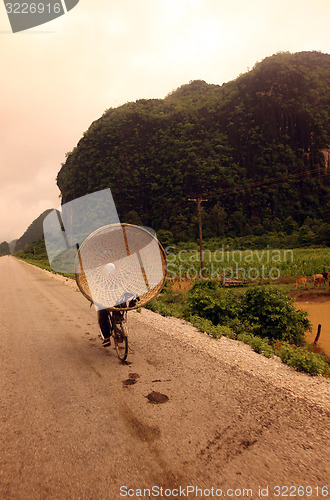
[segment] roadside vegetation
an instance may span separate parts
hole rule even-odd
[[[25,250],[20,250],[14,254],[14,256],[29,263],[37,266],[43,269],[45,269],[56,274],[62,274],[63,276],[75,278],[75,274],[61,273],[56,273],[51,267],[48,259],[44,239],[39,240],[35,241],[26,247]]]
[[[189,291],[174,292],[169,282],[161,295],[148,304],[147,308],[166,316],[175,316],[189,321],[198,329],[217,339],[223,336],[246,343],[255,351],[269,358],[277,356],[285,363],[299,371],[307,372],[311,375],[319,375],[330,376],[330,361],[325,355],[312,352],[312,348],[305,341],[305,332],[312,330],[307,312],[297,310],[293,304],[294,300],[276,286],[267,286],[252,287],[241,293],[223,288],[215,281],[206,281],[198,280]]]

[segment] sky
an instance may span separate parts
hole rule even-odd
[[[162,98],[180,86],[196,79],[202,79],[208,83],[219,84],[229,81],[252,68],[255,63],[279,51],[295,52],[313,50],[330,53],[329,21],[330,17],[330,4],[329,0],[211,0],[82,0],[71,10],[61,17],[40,26],[18,33],[12,33],[4,5],[0,0],[0,196],[0,241],[8,241],[20,237],[31,223],[46,209],[59,207],[60,201],[55,179],[67,152],[72,150],[93,121],[99,118],[106,109],[143,98]]]

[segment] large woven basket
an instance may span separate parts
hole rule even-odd
[[[112,224],[98,229],[88,236],[80,246],[75,261],[75,273],[78,286],[85,297],[99,308],[114,310],[120,307],[125,310],[134,309],[145,305],[160,293],[165,283],[167,262],[164,250],[154,235],[144,228],[128,224]],[[121,300],[124,295],[134,297],[134,301],[121,304]],[[110,264],[115,270],[109,273],[107,269]]]

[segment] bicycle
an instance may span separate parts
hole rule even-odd
[[[128,338],[127,315],[127,311],[123,310],[110,310],[106,309],[98,312],[99,321],[101,338],[104,340],[113,338],[116,352],[120,361],[125,362],[128,354]],[[103,346],[110,346],[110,343],[109,343]]]
[[[127,311],[142,307],[159,294],[164,286],[166,278],[167,263],[165,251],[154,234],[145,228],[124,223],[116,223],[98,228],[86,238],[81,245],[76,244],[77,252],[75,258],[75,277],[79,289],[86,299],[102,308],[98,311],[103,318],[103,335],[101,332],[102,339],[113,338],[117,355],[122,362],[126,361],[128,349]]]

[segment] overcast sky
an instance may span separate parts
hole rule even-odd
[[[250,68],[258,61],[279,51],[319,50],[330,53],[329,21],[330,17],[330,0],[324,0],[201,0],[81,0],[76,7],[63,16],[41,26],[20,33],[12,34],[3,2],[0,2],[0,55],[1,67],[0,90],[1,95],[0,130],[0,242],[20,237],[31,222],[45,210],[59,207],[59,193],[56,183],[56,177],[67,152],[73,149],[92,121],[100,117],[105,110],[141,98],[162,98],[181,85],[195,79],[202,79],[209,83],[221,84],[233,79]]]

